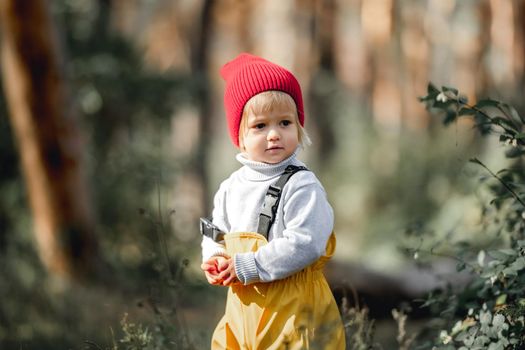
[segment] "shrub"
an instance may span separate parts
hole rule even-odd
[[[522,349],[525,345],[525,173],[524,165],[525,145],[525,117],[521,116],[511,105],[492,99],[483,99],[472,105],[456,88],[444,87],[440,89],[429,83],[426,96],[420,98],[431,114],[443,117],[444,124],[448,125],[462,118],[473,118],[476,127],[483,136],[496,135],[504,149],[504,155],[508,161],[508,166],[496,172],[492,170],[479,159],[474,158],[469,161],[480,167],[487,175],[483,180],[483,184],[492,198],[489,203],[481,203],[482,230],[494,233],[489,246],[480,249],[474,242],[465,242],[459,249],[458,255],[453,257],[458,261],[457,270],[467,272],[471,278],[467,285],[460,290],[449,289],[430,294],[423,305],[433,310],[441,329],[431,340],[418,348],[447,349]],[[412,251],[416,259],[419,254],[418,247]]]

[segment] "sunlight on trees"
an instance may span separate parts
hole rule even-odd
[[[0,246],[1,299],[10,301],[0,306],[0,346],[46,349],[89,347],[115,348],[143,344],[159,350],[174,340],[182,348],[205,348],[224,291],[210,290],[198,270],[199,240],[197,218],[208,214],[212,194],[226,174],[238,166],[226,130],[222,105],[223,83],[218,73],[219,66],[244,50],[267,57],[297,73],[306,102],[306,126],[315,143],[300,155],[322,180],[336,214],[337,258],[330,270],[331,283],[349,318],[349,335],[365,346],[408,348],[413,341],[423,346],[476,346],[472,336],[482,333],[492,341],[503,328],[514,329],[520,320],[509,314],[501,321],[501,304],[518,313],[524,295],[504,288],[513,283],[521,287],[519,240],[504,249],[513,249],[513,256],[490,256],[490,241],[499,241],[502,222],[514,225],[506,231],[523,234],[522,223],[508,205],[512,197],[497,182],[484,186],[474,180],[507,167],[512,160],[502,155],[501,149],[520,149],[523,130],[504,121],[499,100],[513,107],[512,117],[524,115],[523,84],[525,43],[524,6],[520,1],[399,0],[219,1],[186,1],[66,0],[22,6],[23,2],[10,0],[1,3],[2,89],[0,95]],[[467,283],[454,269],[458,258],[474,266],[482,250],[493,260],[477,267],[485,272],[483,294],[470,305],[460,303],[452,290],[433,291],[428,309],[419,309],[413,299],[434,288]],[[482,100],[491,101],[481,106],[506,138],[482,137],[471,129],[488,124],[472,107]],[[97,271],[82,283],[60,285],[49,272],[80,274],[81,266]],[[501,176],[522,199],[520,174],[505,173]],[[426,94],[434,109],[429,114],[417,98]],[[473,104],[460,112],[452,106],[465,98]],[[441,108],[448,129],[430,114]],[[431,318],[441,324],[425,334],[424,324]],[[460,89],[446,88],[427,89],[428,82]],[[494,299],[497,290],[508,297],[503,303]],[[417,241],[407,255],[405,243]],[[468,163],[475,156],[482,164]],[[475,240],[468,251],[465,241]],[[459,266],[463,273],[470,265]]]

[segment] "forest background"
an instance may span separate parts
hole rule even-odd
[[[470,119],[457,119],[449,129],[430,116],[417,98],[427,94],[427,83],[458,87],[471,102],[486,96],[512,103],[523,116],[525,5],[518,0],[406,0],[190,1],[62,0],[53,2],[4,0],[0,9],[2,60],[0,106],[0,348],[5,349],[112,348],[163,336],[167,346],[176,339],[198,349],[207,347],[211,332],[223,309],[224,290],[208,286],[199,271],[200,255],[199,217],[210,214],[212,196],[221,180],[239,166],[227,134],[222,105],[223,83],[218,73],[220,66],[241,52],[252,52],[289,68],[300,79],[306,104],[306,126],[314,142],[300,155],[323,182],[336,214],[337,254],[326,272],[339,302],[346,296],[352,305],[368,305],[377,330],[376,340],[386,349],[398,347],[396,324],[391,315],[392,308],[403,309],[409,317],[409,332],[419,332],[429,315],[412,302],[435,288],[461,284],[466,277],[458,273],[449,247],[432,250],[421,264],[420,252],[413,255],[414,231],[431,230],[434,239],[460,244],[466,240],[487,241],[481,204],[491,201],[475,179],[487,173],[467,160],[475,156],[493,170],[506,166],[497,138],[481,138]]]

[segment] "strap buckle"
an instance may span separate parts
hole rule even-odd
[[[223,232],[207,218],[200,218],[200,228],[201,234],[210,238],[214,241],[218,243],[219,242],[224,241],[224,237],[225,233]]]
[[[259,217],[258,232],[266,237],[268,236],[270,228],[274,222],[276,218],[277,209],[279,204],[283,188],[290,177],[298,171],[303,170],[308,170],[305,166],[300,166],[288,165],[283,173],[274,184],[270,185],[266,193]]]
[[[275,198],[278,198],[280,195],[282,189],[273,185],[270,185],[268,190],[267,191],[267,195],[269,195]]]
[[[270,193],[269,189],[268,194],[265,198],[263,205],[261,209],[260,215],[263,215],[271,219],[272,218],[274,217],[280,197],[280,189],[276,189],[279,190],[274,193]],[[274,186],[270,186],[270,189],[273,187]]]

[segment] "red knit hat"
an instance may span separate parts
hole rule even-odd
[[[245,105],[250,98],[262,92],[266,91],[275,90],[284,92],[291,96],[296,105],[300,124],[304,127],[304,113],[302,96],[300,86],[297,80],[293,74],[284,68],[257,56],[246,53],[242,53],[221,68],[220,73],[226,83],[224,98],[224,102],[229,130],[232,141],[239,148],[239,129],[243,111]]]

